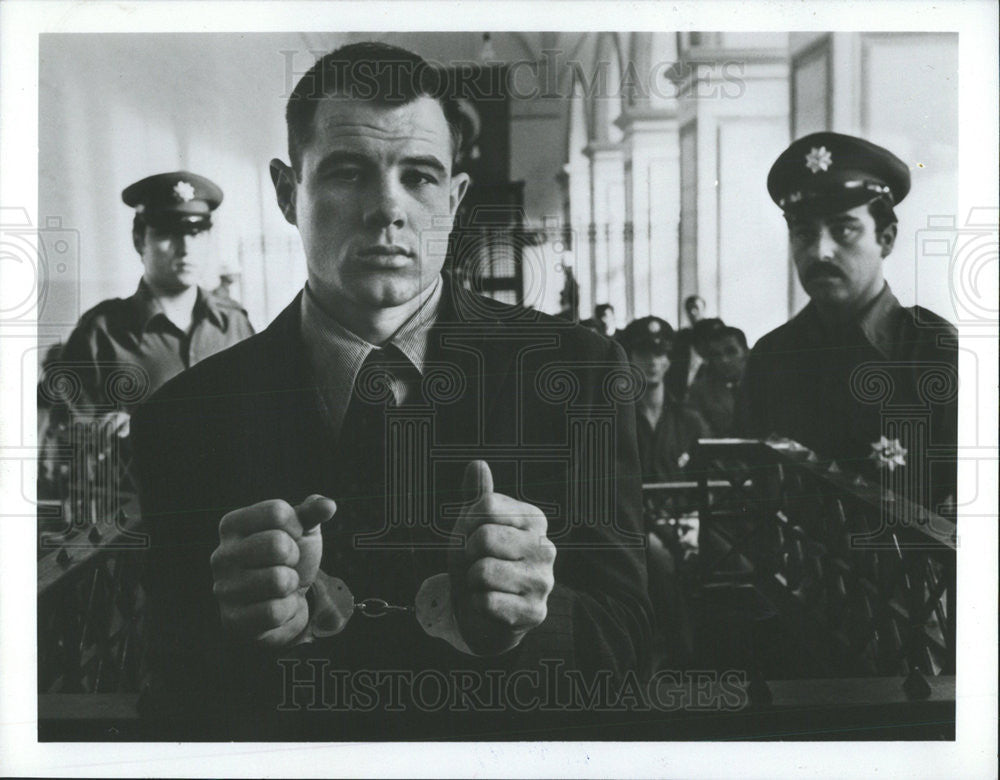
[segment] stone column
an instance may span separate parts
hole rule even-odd
[[[626,224],[631,225],[632,242],[626,245],[625,277],[628,320],[652,314],[670,319],[678,304],[678,229],[680,217],[680,165],[678,128],[676,111],[671,108],[631,109],[616,121],[624,132],[623,147],[624,160]]]
[[[624,176],[622,145],[606,143],[591,143],[585,151],[590,161],[590,187],[592,223],[594,227],[594,242],[590,276],[593,302],[597,303],[610,302],[613,306],[622,320],[627,310],[624,273],[625,251],[624,231],[625,225]]]

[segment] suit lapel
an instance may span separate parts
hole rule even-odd
[[[491,302],[458,286],[452,276],[446,274],[442,300],[429,351],[431,359],[455,366],[464,376],[467,387],[460,399],[447,410],[445,415],[453,424],[449,433],[460,435],[446,440],[479,443],[490,441],[498,430],[497,421],[500,400],[516,390],[510,386],[518,345],[505,335],[504,322],[491,311]]]
[[[261,335],[262,354],[258,363],[248,366],[243,387],[237,389],[249,406],[245,411],[249,417],[247,435],[252,437],[247,461],[267,464],[268,473],[262,472],[256,475],[262,484],[285,485],[281,496],[294,503],[312,493],[328,491],[335,467],[324,409],[315,378],[306,360],[300,332],[300,293]],[[269,452],[271,457],[259,458],[261,452]]]

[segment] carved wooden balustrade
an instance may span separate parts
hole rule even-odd
[[[789,644],[779,653],[745,660],[767,677],[823,676],[834,677],[953,675],[955,671],[956,524],[841,472],[835,464],[821,461],[793,441],[702,441],[697,466],[701,487],[698,577],[702,593],[744,591],[741,616],[751,628],[777,615],[783,631],[771,636]],[[746,648],[752,655],[761,650],[759,642]],[[716,485],[720,479],[729,483],[723,492]],[[795,660],[782,669],[781,661]]]
[[[737,671],[743,703],[732,712],[679,711],[638,716],[626,733],[601,727],[585,734],[588,739],[667,739],[739,736],[746,738],[948,738],[954,730],[955,623],[955,525],[912,504],[899,511],[898,499],[849,477],[792,442],[702,440],[686,480],[644,486],[645,524],[675,552],[697,622],[696,649],[700,670]],[[38,645],[40,737],[51,739],[161,738],[136,717],[135,705],[143,674],[141,646],[144,599],[141,577],[146,541],[134,496],[103,494],[109,484],[77,490],[39,512]]]
[[[143,532],[136,499],[127,478],[128,458],[123,439],[103,419],[67,425],[57,447],[49,452],[55,473],[60,473],[58,497],[41,501],[38,520],[37,594],[38,622],[38,689],[40,693],[137,693],[141,672],[141,636],[144,596],[140,582],[147,539]]]

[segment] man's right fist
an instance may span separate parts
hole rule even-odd
[[[332,517],[337,505],[329,498],[314,494],[295,508],[283,500],[266,501],[230,512],[222,518],[219,528],[220,543],[211,557],[215,597],[219,604],[223,626],[235,635],[252,640],[263,647],[275,648],[287,645],[306,628],[310,616],[305,594],[316,577],[322,554],[321,524]]]

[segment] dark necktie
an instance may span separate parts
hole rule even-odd
[[[397,598],[396,591],[400,588],[406,589],[405,578],[412,567],[404,550],[359,544],[359,535],[374,536],[386,527],[386,478],[396,456],[387,445],[387,418],[390,409],[398,405],[394,391],[420,377],[418,371],[399,349],[391,344],[371,351],[359,371],[336,445],[339,472],[336,476],[338,510],[328,540],[325,544],[324,569],[350,583],[358,597],[376,596],[389,599]]]

